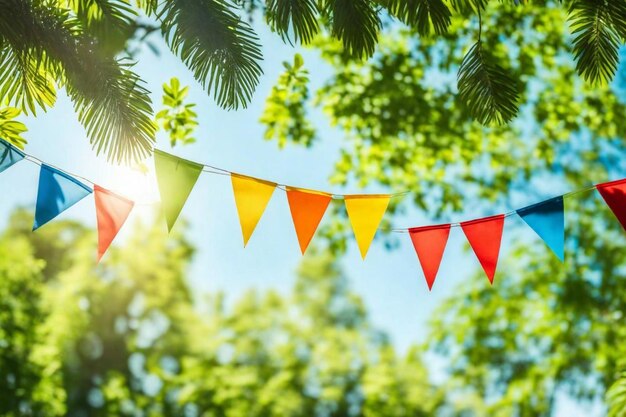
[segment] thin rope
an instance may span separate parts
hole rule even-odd
[[[25,160],[40,166],[45,165],[53,168],[69,176],[81,179],[92,186],[96,185],[94,182],[87,178],[71,172],[46,162],[30,154],[20,151],[24,156]],[[210,174],[223,176],[242,175],[238,173],[218,167],[205,164],[198,164],[203,166],[202,172]],[[596,185],[590,185],[583,188],[571,191],[559,196],[565,199],[575,195],[591,191],[596,189]],[[413,227],[408,227],[404,228],[382,228],[379,230],[395,233],[408,233]],[[392,198],[402,197],[412,192],[409,191],[387,194],[381,194]],[[331,198],[339,200],[344,199],[348,196],[356,194],[341,194],[327,193]],[[289,188],[299,188],[279,183],[274,183],[278,189],[287,192]],[[152,206],[160,203],[158,200],[151,202],[135,202],[135,205],[142,206]],[[512,210],[503,214],[503,217],[506,218],[517,214],[517,210]],[[453,222],[444,224],[450,224],[450,227],[461,227],[463,222]],[[247,177],[257,180],[261,180],[260,178],[252,177]]]

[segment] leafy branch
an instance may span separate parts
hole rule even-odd
[[[458,79],[459,98],[463,101],[474,118],[484,124],[502,124],[506,123],[515,117],[518,111],[517,103],[518,99],[518,94],[515,82],[500,66],[494,63],[492,59],[484,49],[480,39],[468,51],[459,68]]]
[[[164,108],[156,114],[155,118],[160,127],[169,134],[170,142],[172,147],[179,143],[184,144],[194,143],[196,140],[193,135],[197,125],[197,114],[193,109],[196,105],[192,103],[185,103],[184,101],[188,94],[189,87],[187,86],[181,88],[179,80],[174,77],[170,80],[170,84],[163,84],[163,97],[162,99]]]

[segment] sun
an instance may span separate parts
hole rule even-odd
[[[145,163],[139,163],[132,166],[119,166],[110,173],[107,183],[111,188],[112,191],[135,202],[136,206],[152,206],[160,204],[160,200],[154,168],[150,165]]]

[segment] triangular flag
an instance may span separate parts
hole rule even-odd
[[[171,231],[186,201],[203,169],[203,165],[177,157],[155,149],[154,154],[154,160],[157,179],[161,200],[162,209],[164,213],[169,231]]]
[[[259,221],[263,214],[277,184],[262,180],[237,174],[231,174],[231,180],[244,242],[244,247],[246,246]]]
[[[97,185],[94,185],[94,194],[97,218],[98,234],[98,252],[97,261],[99,262],[129,215],[135,203]]]
[[[564,259],[564,206],[563,197],[561,196],[548,200],[517,210],[518,215],[527,223],[548,246],[562,262]]]
[[[17,148],[8,142],[0,138],[0,172],[4,171],[20,160],[24,159],[25,154]]]
[[[387,209],[390,198],[390,195],[348,195],[344,197],[346,208],[358,245],[362,258],[365,259],[366,255],[380,223]]]
[[[39,185],[36,204],[35,218],[33,228],[35,230],[45,224],[92,192],[91,188],[65,173],[42,163],[39,178]]]
[[[597,189],[624,229],[626,230],[626,179],[614,181],[595,185]]]
[[[435,280],[449,236],[451,225],[448,223],[443,225],[429,226],[409,229],[409,233],[427,282],[429,290],[431,290]]]
[[[493,216],[461,223],[462,228],[472,248],[478,259],[490,282],[493,284],[494,277],[496,270],[503,231],[504,219],[504,214]]]
[[[332,198],[331,194],[310,190],[288,187],[287,190],[287,196],[291,214],[302,254],[304,254]]]

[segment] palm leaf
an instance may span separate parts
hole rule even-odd
[[[156,14],[158,7],[159,1],[157,0],[135,0],[135,2],[139,8],[143,10],[146,14],[150,16]]]
[[[626,0],[612,0],[604,5],[608,8],[608,13],[611,18],[611,23],[614,29],[620,37],[622,41],[626,40]]]
[[[290,41],[289,33],[291,30],[295,42],[300,42],[307,45],[319,31],[318,20],[318,11],[315,0],[267,0],[266,7],[266,15],[268,23],[272,29],[276,31],[283,39]]]
[[[80,121],[86,128],[90,141],[98,154],[105,153],[110,160],[127,163],[140,161],[152,152],[156,127],[151,117],[152,111],[148,90],[143,86],[139,76],[130,70],[130,64],[111,59],[97,60],[97,80],[93,77],[87,77],[97,84],[87,87],[85,84],[86,78],[73,71],[67,73],[67,90],[74,103]],[[92,63],[84,66],[93,68]]]
[[[430,34],[432,28],[436,34],[442,34],[446,32],[451,22],[451,12],[442,0],[390,0],[383,3],[392,15],[396,17],[406,24],[416,28],[419,34],[424,35]]]
[[[489,0],[449,0],[452,7],[460,13],[465,14],[479,10],[484,10],[486,7]]]
[[[619,36],[613,22],[614,18],[611,13],[615,6],[610,6],[603,0],[580,0],[572,3],[569,14],[569,19],[574,40],[574,50],[577,72],[587,81],[594,84],[605,84],[612,80],[618,65]],[[617,0],[620,4],[621,0]]]
[[[97,42],[82,32],[80,21],[69,17],[69,12],[63,9],[42,7],[39,2],[24,0],[2,0],[2,6],[11,10],[10,19],[18,22],[9,29],[5,28],[7,20],[0,17],[0,34],[4,39],[4,47],[8,51],[0,63],[0,68],[12,68],[11,57],[28,57],[38,70],[44,72],[46,79],[54,78],[59,84],[66,87],[68,94],[74,103],[80,121],[85,127],[91,142],[98,153],[105,152],[109,159],[117,162],[137,160],[149,154],[154,140],[155,128],[151,119],[152,112],[148,91],[142,86],[139,77],[131,71],[126,64],[117,61],[102,50]],[[30,83],[37,82],[44,76],[33,73],[22,76]],[[40,94],[46,93],[43,87],[36,84],[35,90]],[[12,97],[13,87],[7,89]]]
[[[231,11],[232,6],[229,2],[213,0],[181,0],[176,2],[166,2],[159,14],[162,18],[163,24],[162,28],[167,42],[174,53],[178,54],[204,88],[211,92],[219,106],[229,109],[234,109],[247,106],[259,81],[262,70],[259,63],[262,58],[257,36],[250,27]]]
[[[80,22],[83,29],[100,42],[102,47],[104,42],[110,48],[112,52],[117,52],[122,49],[127,39],[131,34],[133,30],[133,26],[137,13],[128,0],[63,0],[62,4],[73,11]]]
[[[343,42],[344,49],[350,56],[358,58],[373,56],[378,39],[378,33],[381,27],[381,23],[377,11],[371,2],[367,0],[327,0],[324,10],[327,17],[331,19],[332,34]]]
[[[18,107],[25,112],[36,113],[37,108],[45,109],[53,105],[56,99],[56,93],[50,71],[52,70],[50,61],[42,48],[35,48],[31,47],[41,36],[34,22],[35,18],[27,2],[16,0],[2,0],[0,4],[0,101]]]
[[[56,100],[56,92],[52,78],[49,74],[43,60],[38,59],[35,55],[23,50],[14,50],[6,44],[0,51],[0,99],[6,104],[17,107],[26,113],[36,114],[36,108],[45,109],[52,106]]]
[[[518,112],[518,93],[515,81],[499,66],[494,61],[484,50],[480,41],[471,47],[461,63],[458,74],[458,81],[459,97],[474,118],[483,124],[505,124],[516,116]]]

